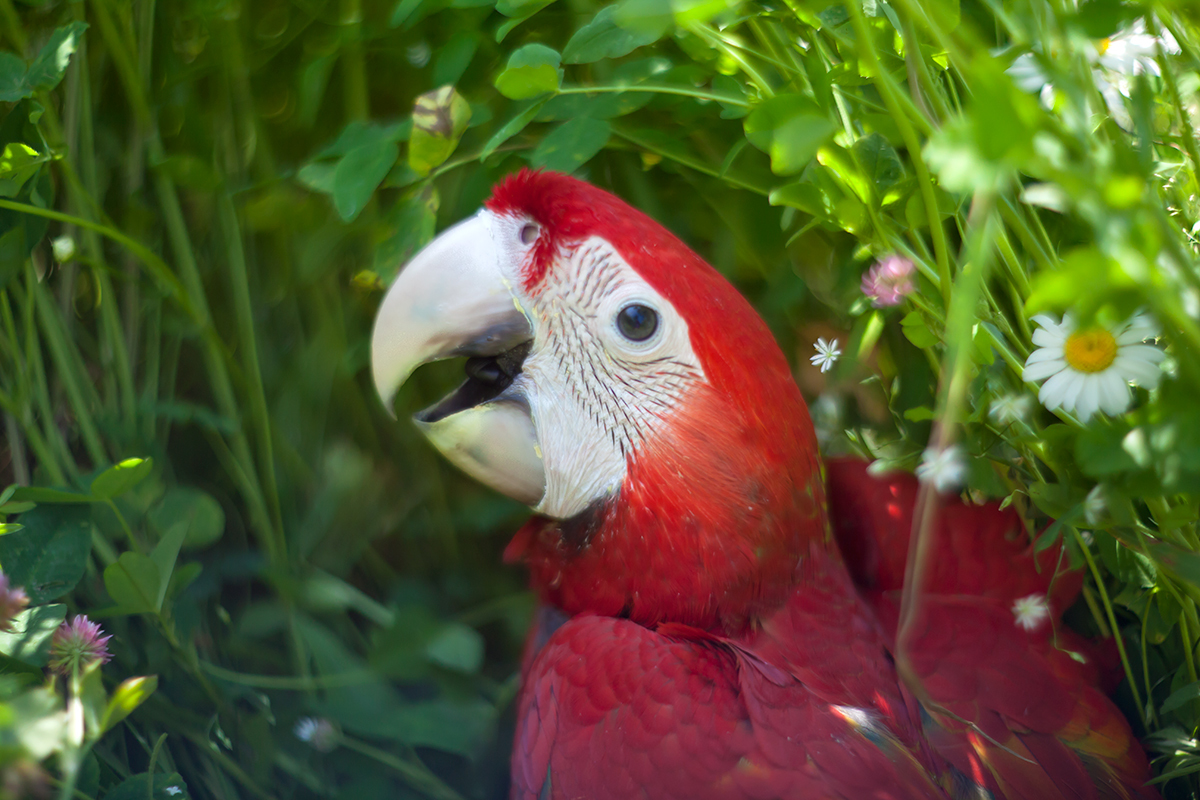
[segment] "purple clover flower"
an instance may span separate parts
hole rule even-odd
[[[107,648],[107,642],[111,639],[111,635],[102,635],[103,631],[98,624],[89,620],[87,616],[82,614],[74,617],[69,623],[64,621],[52,636],[49,667],[54,671],[67,675],[85,668],[93,663],[106,663],[112,658]]]
[[[884,258],[863,275],[861,287],[864,294],[871,299],[873,305],[878,308],[899,305],[904,297],[914,291],[915,287],[913,280],[914,266],[911,261],[895,255]]]

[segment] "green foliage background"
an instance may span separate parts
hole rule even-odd
[[[1196,796],[1200,571],[1200,409],[1200,326],[1188,304],[1197,294],[1196,16],[1188,2],[877,0],[862,3],[629,0],[608,6],[577,0],[91,0],[0,0],[0,338],[0,486],[0,566],[34,601],[15,635],[0,638],[0,763],[11,770],[41,760],[89,797],[169,797],[176,786],[196,797],[503,797],[518,657],[533,603],[519,570],[500,565],[500,551],[526,512],[458,475],[377,402],[368,376],[368,333],[382,287],[436,231],[475,211],[498,178],[525,163],[575,172],[625,198],[668,226],[740,286],[796,359],[830,452],[856,451],[898,468],[914,468],[928,442],[959,442],[972,457],[969,492],[1017,506],[1041,546],[1063,539],[1090,582],[1073,620],[1085,633],[1122,632],[1123,707],[1150,745],[1170,797]],[[1121,418],[1088,423],[1042,410],[1003,424],[987,414],[991,400],[1036,391],[1020,379],[1036,310],[1072,310],[1084,321],[1117,322],[1142,307],[1163,324],[1167,379]],[[85,612],[111,632],[114,660],[80,684],[90,721],[81,742],[64,733],[63,684],[41,690],[49,634],[66,613]],[[1128,120],[1112,119],[1096,88],[1087,49],[1139,18],[1170,29],[1183,52],[1157,54],[1164,74],[1130,77]],[[872,309],[858,287],[864,268],[893,252],[917,263],[920,289],[898,310]],[[1032,52],[1058,92],[1048,110],[1003,73],[1016,55]],[[455,383],[454,365],[421,371],[397,401],[401,420]],[[806,366],[816,335],[840,335],[845,355],[829,377]],[[332,754],[296,739],[293,725],[307,715],[333,721]],[[72,257],[55,256],[51,239],[72,240]],[[154,674],[158,687],[120,682]]]

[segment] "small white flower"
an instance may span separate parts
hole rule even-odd
[[[817,354],[810,357],[810,362],[815,366],[819,366],[822,373],[828,372],[837,361],[842,352],[838,347],[838,339],[834,338],[831,342],[827,342],[823,337],[819,337],[814,346]]]
[[[1089,491],[1084,502],[1084,511],[1087,522],[1092,525],[1098,525],[1105,520],[1108,514],[1108,507],[1107,498],[1102,484],[1098,484]]]
[[[1021,627],[1028,631],[1035,631],[1050,615],[1050,611],[1045,594],[1035,593],[1015,600],[1012,607],[1016,625]]]
[[[178,795],[183,793],[183,790],[179,787],[174,785],[165,787],[164,791],[168,794],[172,796]]]
[[[1029,415],[1032,409],[1032,398],[1026,394],[1008,395],[993,400],[989,407],[989,416],[1001,424],[1010,424],[1025,420]]]
[[[74,239],[69,236],[64,235],[54,238],[51,242],[52,251],[55,259],[61,264],[69,261],[74,257],[76,250]]]
[[[956,445],[938,451],[932,447],[924,451],[921,464],[916,468],[916,475],[919,480],[926,483],[932,483],[936,490],[943,493],[960,487],[965,481],[967,474],[967,465],[961,448]]]
[[[315,749],[322,752],[329,752],[337,747],[338,731],[328,719],[323,718],[303,717],[296,722],[293,732],[297,739],[308,743]]]
[[[1039,346],[1027,359],[1022,377],[1028,382],[1045,381],[1039,392],[1039,401],[1048,409],[1062,408],[1065,412],[1075,412],[1085,423],[1099,410],[1111,416],[1127,410],[1132,398],[1127,384],[1133,382],[1150,389],[1156,388],[1161,375],[1160,364],[1166,356],[1162,349],[1141,343],[1157,335],[1158,329],[1151,318],[1140,313],[1111,329],[1099,326],[1077,331],[1074,319],[1068,314],[1057,324],[1049,315],[1037,315],[1033,319],[1041,328],[1033,333],[1033,343]]]

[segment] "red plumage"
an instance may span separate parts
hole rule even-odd
[[[1153,797],[1146,760],[1123,717],[1099,689],[1100,674],[1090,645],[1061,626],[1061,614],[1081,588],[1080,573],[1066,569],[1054,547],[1035,557],[1014,513],[947,500],[935,514],[935,544],[919,608],[899,648],[896,629],[916,493],[912,476],[869,477],[860,463],[831,462],[825,486],[809,415],[784,359],[762,320],[719,274],[661,226],[604,191],[562,175],[524,171],[499,184],[487,207],[495,213],[530,218],[542,231],[524,270],[524,290],[534,297],[556,277],[556,264],[586,237],[601,236],[687,321],[691,345],[704,370],[706,383],[684,395],[663,426],[630,455],[620,492],[570,521],[534,517],[516,536],[505,557],[524,560],[548,612],[540,616],[526,657],[513,766],[514,798],[977,798],[1064,798]],[[1016,624],[1013,605],[1029,595],[1045,595],[1049,614],[1030,631]]]

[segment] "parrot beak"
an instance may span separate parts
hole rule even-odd
[[[376,388],[389,414],[397,391],[417,367],[436,360],[466,356],[467,380],[445,399],[413,416],[418,428],[445,457],[476,479],[521,502],[535,506],[545,494],[546,476],[529,404],[520,386],[514,384],[532,344],[533,329],[501,267],[503,248],[496,243],[495,216],[484,210],[440,235],[410,261],[384,297],[376,319],[371,343],[372,371]]]

